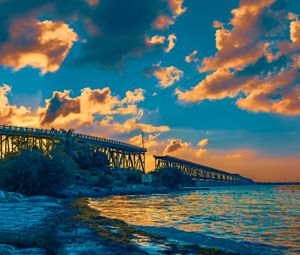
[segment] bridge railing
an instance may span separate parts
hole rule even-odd
[[[54,132],[51,130],[36,128],[31,128],[16,126],[0,125],[0,130],[10,131],[14,131],[27,133],[44,134],[48,134],[50,135]],[[61,132],[60,130],[59,132]]]
[[[12,131],[23,133],[30,133],[40,135],[44,135],[51,136],[60,138],[66,134],[66,132],[60,130],[52,129],[52,130],[37,128],[30,128],[17,126],[1,125],[0,126],[0,130],[9,132]],[[77,133],[72,133],[71,135],[80,139],[82,139],[100,142],[105,143],[111,145],[116,145],[124,147],[131,148],[136,150],[140,150],[144,152],[146,152],[145,148],[140,147],[130,144],[124,142],[116,141],[116,140],[99,137],[88,135]]]
[[[119,145],[121,146],[133,148],[133,149],[146,150],[145,148],[140,147],[130,144],[123,142],[118,141],[111,139],[104,138],[95,136],[88,135],[76,133],[71,134],[81,139],[85,139],[92,140],[96,141],[103,142],[111,144]]]

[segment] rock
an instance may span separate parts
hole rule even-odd
[[[42,255],[46,254],[46,251],[44,249],[36,248],[22,248],[22,249],[14,247],[14,246],[4,244],[0,244],[0,254],[3,255]]]
[[[20,194],[5,192],[1,191],[0,208],[0,243],[12,245],[12,246],[8,246],[2,245],[0,254],[44,254],[38,248],[26,249],[20,249],[16,250],[13,246],[21,247],[34,245],[40,242],[42,246],[44,241],[45,246],[49,240],[46,239],[52,229],[58,214],[62,207],[58,200],[46,197],[34,197],[30,198],[21,196]],[[13,253],[8,253],[13,249],[14,249]]]
[[[0,203],[3,202],[17,202],[22,200],[23,196],[21,194],[12,192],[0,191]]]
[[[63,197],[75,198],[78,197],[91,197],[100,198],[104,196],[113,195],[127,195],[142,194],[161,193],[165,193],[171,190],[168,189],[163,187],[156,187],[154,188],[150,186],[133,184],[135,185],[130,185],[127,187],[117,187],[117,186],[110,188],[106,188],[94,187],[87,185],[82,185],[74,184],[65,188],[60,194]]]
[[[15,250],[13,246],[8,245],[4,244],[0,244],[0,254],[5,255],[13,254],[13,253]]]
[[[96,188],[86,185],[76,185],[74,184],[67,187],[62,191],[60,193],[61,196],[73,198],[76,197],[83,197],[81,196],[90,197],[95,197],[102,196],[102,193],[100,188]]]
[[[97,255],[104,254],[111,254],[108,248],[100,244],[92,230],[82,226],[73,226],[73,228],[59,231],[58,236],[61,241],[62,239],[62,247],[59,249],[58,254],[69,254],[67,255],[85,254]]]

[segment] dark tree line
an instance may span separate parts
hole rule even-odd
[[[110,183],[107,173],[109,163],[105,154],[79,142],[75,136],[72,136],[73,130],[63,131],[64,135],[60,142],[54,148],[50,153],[46,154],[39,148],[23,149],[17,153],[12,153],[0,161],[0,188],[9,191],[21,193],[27,195],[58,195],[60,191],[72,182],[76,176],[80,175],[80,171],[88,172],[91,168],[99,177],[97,181],[99,184],[106,185]]]

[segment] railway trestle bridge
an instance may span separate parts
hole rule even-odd
[[[79,143],[86,145],[94,151],[101,151],[106,155],[111,169],[134,169],[143,171],[145,174],[145,155],[147,149],[126,143],[110,139],[88,135],[64,131],[65,130],[31,128],[14,126],[0,125],[0,159],[4,158],[11,153],[17,153],[24,149],[38,148],[48,153],[60,142],[64,140],[68,135]],[[249,184],[254,182],[250,179],[240,175],[227,172],[185,160],[170,156],[154,156],[155,160],[155,172],[165,167],[172,168],[177,168],[185,174],[192,177],[194,180],[207,183],[212,183],[224,185],[228,184],[232,185]]]
[[[170,156],[154,156],[155,160],[155,171],[159,171],[162,168],[176,168],[183,172],[186,175],[190,176],[197,181],[203,183],[219,185],[234,184],[252,184],[253,180],[242,176],[238,174],[235,174],[223,171],[213,168],[188,161],[174,157]]]
[[[46,153],[51,151],[57,143],[65,138],[66,134],[66,131],[58,130],[54,129],[50,130],[45,129],[0,125],[0,160],[10,153],[18,153],[20,150],[25,149],[37,148],[41,149]],[[69,135],[79,143],[85,144],[95,151],[101,151],[105,154],[109,162],[109,167],[116,169],[122,168],[133,169],[137,169],[145,172],[145,154],[147,150],[144,148],[110,139],[75,133],[70,133]]]

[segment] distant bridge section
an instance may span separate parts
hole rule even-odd
[[[202,183],[206,183],[204,182],[210,183],[212,182],[216,184],[217,181],[219,185],[226,184],[252,184],[253,180],[242,176],[238,174],[234,174],[223,171],[206,166],[195,163],[174,157],[170,156],[154,156],[155,160],[155,171],[159,171],[162,168],[176,168],[180,170],[185,174],[190,176],[196,179],[196,181],[200,181]]]
[[[37,148],[42,149],[45,153],[49,152],[54,148],[55,144],[64,139],[66,132],[54,129],[50,130],[44,129],[31,128],[12,126],[0,125],[0,158],[3,158],[10,153],[16,153],[25,148]],[[110,167],[117,169],[121,168],[136,169],[145,171],[145,154],[147,150],[144,148],[136,146],[126,143],[109,139],[93,136],[75,133],[68,134],[73,137],[79,143],[87,144],[89,146],[95,151],[102,151],[108,158]]]

